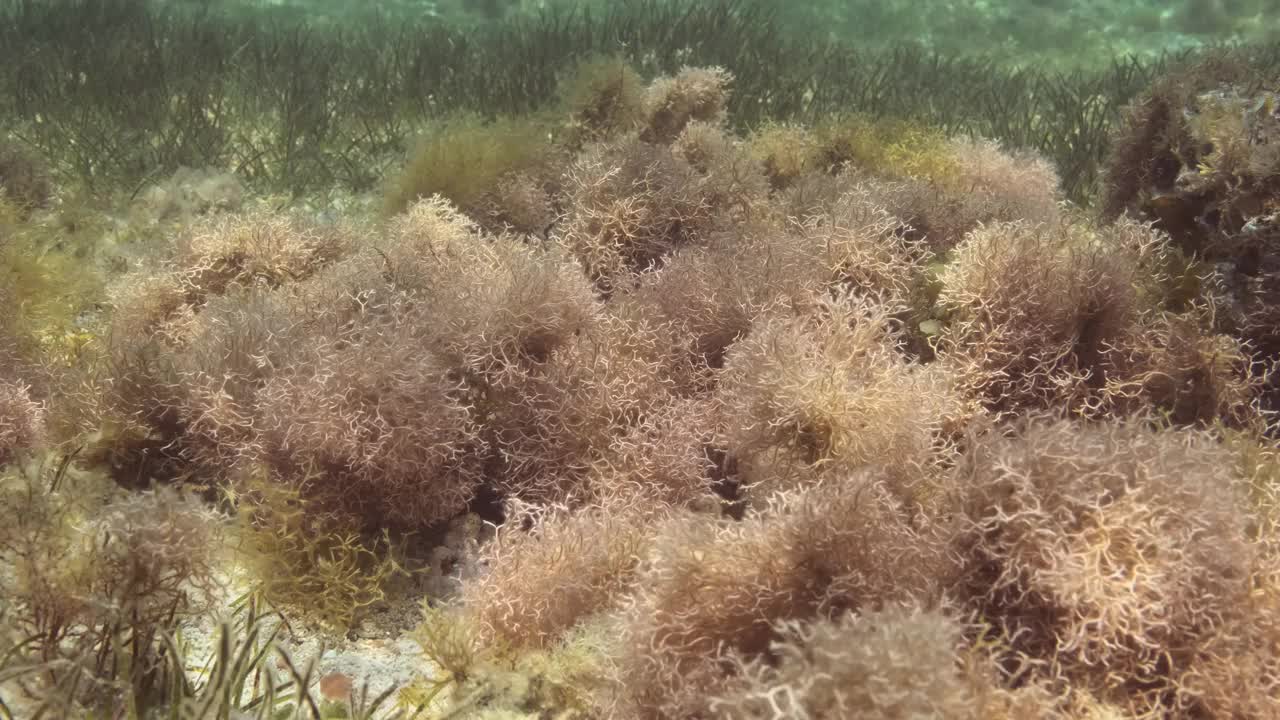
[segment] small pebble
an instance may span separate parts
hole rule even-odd
[[[330,672],[321,678],[319,684],[320,693],[324,699],[335,702],[341,702],[347,700],[350,696],[353,685],[351,677],[341,672]]]

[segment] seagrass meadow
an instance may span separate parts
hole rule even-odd
[[[0,718],[121,720],[450,719],[1270,720],[1280,713],[1280,58],[1265,2],[766,3],[753,0],[593,2],[398,0],[378,5],[288,1],[0,0]]]

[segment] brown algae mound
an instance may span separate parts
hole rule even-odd
[[[728,116],[735,78],[723,68],[689,68],[647,80],[618,57],[591,57],[564,75],[551,109],[523,117],[454,116],[428,127],[382,195],[347,201],[341,213],[262,196],[218,170],[181,171],[111,213],[113,245],[86,255],[73,294],[47,281],[73,210],[24,158],[0,212],[0,503],[12,520],[0,532],[0,698],[7,707],[65,717],[268,717],[282,707],[303,717],[632,718],[1268,718],[1280,715],[1279,451],[1269,416],[1268,248],[1273,208],[1275,93],[1231,84],[1229,66],[1155,86],[1119,140],[1099,220],[1063,201],[1054,167],[1042,158],[906,121],[847,114],[736,133]]]

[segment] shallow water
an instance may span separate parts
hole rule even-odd
[[[1279,0],[852,0],[848,2],[629,0],[0,0],[0,514],[20,521],[0,526],[0,681],[30,636],[46,659],[73,648],[42,630],[43,603],[77,601],[69,631],[105,692],[52,700],[106,709],[129,692],[110,659],[122,620],[139,636],[181,629],[192,677],[217,644],[218,616],[257,617],[250,590],[285,612],[281,646],[296,659],[318,655],[318,688],[423,681],[404,703],[450,684],[461,709],[479,697],[548,718],[563,705],[694,701],[682,678],[714,690],[729,662],[783,659],[763,646],[766,619],[794,650],[833,632],[904,683],[885,697],[941,689],[965,698],[1079,685],[1080,718],[1127,717],[1120,708],[1217,702],[1194,717],[1277,717],[1280,592],[1274,552],[1280,455],[1262,413],[1280,406],[1280,389],[1253,374],[1279,364],[1280,112],[1274,88],[1245,87],[1280,78]],[[944,585],[975,619],[895,611],[860,626],[832,626],[817,608],[856,612],[908,598],[933,608]],[[954,638],[999,627],[1032,634],[1015,662],[962,649]],[[177,567],[188,579],[144,596],[113,570]],[[1151,691],[1169,647],[1215,649]],[[635,668],[682,663],[668,678],[614,674],[620,637]],[[191,600],[190,613],[139,619],[137,595],[159,607]],[[661,643],[704,623],[697,658]],[[452,643],[476,665],[447,676],[438,651]],[[1152,86],[1169,95],[1158,113],[1125,113]],[[421,607],[464,593],[472,618]],[[1201,72],[1199,50],[1248,43]],[[1166,423],[1230,428],[1230,435],[1176,434]],[[507,659],[512,638],[557,649]],[[1243,672],[1220,698],[1196,683]],[[272,656],[257,671],[281,679],[288,663]],[[0,683],[3,702],[41,699]],[[161,645],[135,642],[131,650],[150,663]],[[157,681],[153,708],[179,707]],[[481,649],[470,622],[498,628]],[[138,492],[150,486],[192,488],[192,495]],[[741,666],[781,688],[772,668]]]
[[[759,3],[775,12],[787,32],[878,48],[910,42],[950,53],[979,53],[1018,63],[1047,63],[1057,67],[1081,67],[1105,64],[1112,56],[1129,54],[1148,55],[1194,48],[1209,44],[1266,40],[1280,31],[1280,19],[1274,0],[1169,0],[831,0],[808,2],[765,0]],[[213,6],[234,12],[265,13],[339,24],[359,23],[370,14],[387,14],[403,20],[437,19],[460,26],[478,26],[558,10],[575,9],[599,12],[642,3],[599,0],[383,0],[361,3],[330,0],[166,0],[173,5]]]

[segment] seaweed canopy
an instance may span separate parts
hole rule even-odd
[[[6,588],[6,621],[29,641],[23,646],[7,650],[7,663],[20,656],[42,672],[30,686],[52,711],[77,716],[87,707],[110,707],[157,702],[169,691],[163,637],[176,623],[205,615],[221,597],[219,562],[223,548],[221,521],[199,502],[169,489],[123,494],[99,477],[79,473],[66,462],[36,472],[0,474],[0,508],[11,521],[0,532],[0,554],[12,579]]]
[[[706,715],[713,694],[731,680],[733,657],[765,661],[780,623],[832,618],[912,597],[929,597],[949,563],[938,527],[915,527],[875,473],[856,473],[798,491],[774,494],[769,505],[738,523],[691,515],[678,516],[659,527],[634,586],[634,599],[623,607],[620,658],[621,704],[630,717],[698,717]],[[914,558],[908,568],[891,560],[902,556]]]
[[[720,716],[738,718],[811,717],[900,718],[930,717],[945,720],[977,720],[999,718],[1053,718],[1055,700],[1046,687],[1030,683],[1014,692],[1000,687],[998,664],[980,648],[966,642],[965,634],[975,632],[944,611],[905,604],[813,622],[788,621],[777,623],[777,638],[771,646],[771,659],[739,660],[739,677],[732,679],[710,705]]]
[[[123,23],[71,54],[53,43],[22,65],[22,90],[41,117],[16,120],[66,177],[112,182],[196,156],[241,168],[244,185],[216,172],[178,173],[146,197],[128,222],[169,233],[167,247],[121,278],[80,373],[14,371],[6,362],[36,348],[0,345],[0,462],[8,463],[0,505],[15,521],[0,530],[8,606],[55,678],[75,665],[100,696],[165,694],[178,715],[197,687],[166,675],[164,632],[212,607],[228,522],[258,595],[332,631],[355,630],[432,564],[432,589],[458,589],[455,606],[431,607],[417,636],[452,692],[449,712],[638,718],[828,716],[1057,717],[1269,717],[1277,714],[1274,467],[1250,344],[1215,322],[1220,301],[1266,300],[1267,294],[1220,296],[1193,254],[1235,262],[1239,289],[1269,290],[1266,244],[1187,243],[1129,218],[1095,225],[1060,202],[1088,182],[1107,114],[1132,80],[1127,66],[1101,78],[1047,76],[905,51],[883,57],[771,38],[771,18],[732,0],[690,7],[644,2],[599,15],[547,15],[476,36],[387,28],[337,35],[208,25],[199,37],[137,3],[121,4],[129,18],[155,17],[142,36]],[[1276,156],[1243,140],[1246,130],[1272,131],[1245,91],[1197,91],[1185,137],[1213,142],[1181,176],[1191,195],[1221,192],[1230,232],[1271,227],[1239,218],[1243,172],[1266,189]],[[423,116],[437,118],[386,186],[384,212],[336,223],[307,198],[285,214],[244,193],[368,184]],[[71,423],[98,449],[32,481],[23,476]],[[665,43],[581,63],[562,79],[563,60],[635,36]],[[216,491],[239,515],[222,519],[179,490],[185,483]],[[36,228],[55,212],[17,213],[7,175],[5,224]],[[138,56],[115,77],[84,62]],[[143,672],[127,677],[115,662],[129,652]],[[991,141],[956,136],[941,128],[998,133]],[[829,118],[811,129],[787,122],[794,117]],[[15,47],[37,48],[0,25]]]
[[[1228,452],[1208,433],[1151,429],[1140,421],[1085,424],[1036,420],[1020,423],[1016,436],[981,440],[956,470],[965,529],[954,539],[961,565],[961,592],[1018,650],[1039,665],[1031,674],[1130,709],[1137,717],[1164,717],[1166,713],[1231,717],[1233,708],[1267,709],[1258,716],[1275,714],[1278,701],[1273,691],[1277,675],[1275,604],[1273,538],[1254,538],[1255,513]],[[1211,690],[1209,678],[1225,681],[1232,691]]]
[[[548,141],[550,129],[545,121],[526,118],[500,118],[488,121],[473,114],[458,114],[439,121],[421,135],[404,169],[386,188],[385,209],[390,213],[401,212],[417,201],[437,195],[446,198],[456,205],[472,212],[481,210],[487,196],[498,189],[499,182],[523,174],[535,175],[551,159],[552,149]]]

